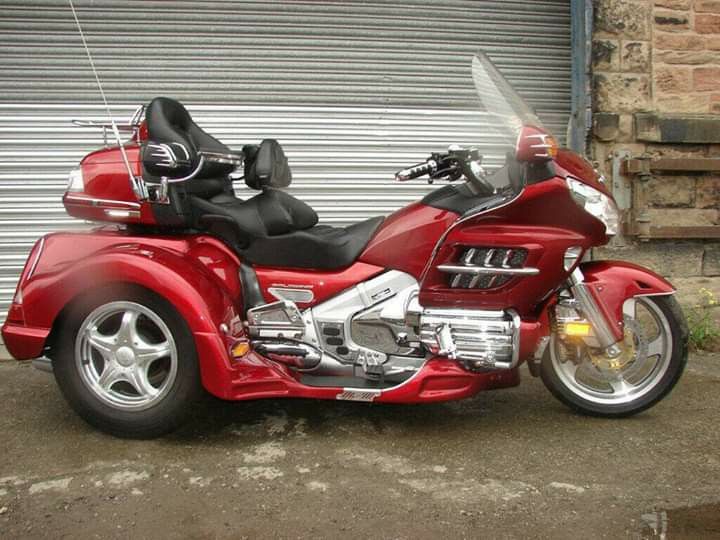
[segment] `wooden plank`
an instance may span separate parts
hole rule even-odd
[[[625,170],[627,174],[646,174],[652,171],[681,172],[720,172],[720,158],[661,158],[649,159],[637,158],[627,160],[625,164]]]
[[[689,238],[696,239],[720,239],[720,226],[650,226],[648,235],[642,235],[643,238],[662,239]]]

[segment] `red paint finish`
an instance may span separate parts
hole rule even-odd
[[[468,398],[483,390],[495,389],[519,385],[520,377],[518,369],[480,373],[471,373],[460,367],[456,362],[441,358],[432,358],[410,380],[394,388],[383,391],[375,400],[376,402],[395,403],[409,403],[436,402]],[[248,355],[235,364],[232,383],[232,399],[239,400],[285,397],[327,399],[334,400],[344,389],[339,387],[313,387],[304,385],[295,378],[285,366],[280,366],[254,353]]]
[[[339,293],[384,271],[384,268],[360,262],[356,262],[348,268],[334,272],[302,269],[287,269],[258,266],[254,267],[264,299],[269,302],[278,300],[268,291],[272,287],[308,290],[313,292],[313,300],[309,302],[296,302],[301,309],[311,307],[320,303]]]
[[[2,328],[3,343],[12,357],[18,360],[23,360],[35,358],[41,356],[50,328],[40,328],[28,327],[23,324],[9,318]]]
[[[211,342],[212,348],[198,348],[199,354],[205,359],[201,361],[201,372],[205,388],[219,397],[228,396],[229,355],[217,328],[223,322],[230,328],[239,328],[242,297],[238,275],[239,260],[221,242],[208,236],[194,235],[173,237],[161,236],[134,236],[108,227],[87,233],[60,233],[46,236],[42,253],[32,275],[22,280],[18,287],[22,288],[24,321],[21,325],[7,322],[3,329],[8,349],[19,351],[17,358],[40,355],[38,339],[34,344],[23,345],[23,334],[37,335],[49,331],[61,310],[70,302],[83,294],[105,289],[118,284],[134,284],[148,289],[167,299],[185,319],[196,338]]]
[[[600,175],[590,162],[582,156],[567,149],[560,149],[555,159],[555,164],[558,169],[558,175],[565,177],[569,175],[598,190],[612,198],[612,195],[605,184],[600,181]]]
[[[431,207],[419,203],[415,203],[394,213],[386,219],[358,259],[369,264],[405,272],[419,279],[437,243],[446,230],[459,217],[456,213]]]
[[[139,201],[132,189],[127,169],[118,146],[99,150],[88,154],[81,162],[80,167],[83,175],[84,187],[83,192],[66,192],[63,197],[63,202],[67,212],[72,216],[93,221],[136,223],[151,225],[157,224],[149,202]],[[131,167],[136,176],[141,176],[140,145],[133,143],[129,143],[124,146]],[[118,211],[131,211],[130,215],[112,214]]]
[[[585,263],[580,266],[589,289],[608,321],[617,339],[621,339],[623,334],[620,323],[623,319],[622,307],[625,300],[642,295],[650,295],[671,294],[675,292],[674,287],[665,279],[653,272],[640,266],[620,261],[594,261]]]
[[[523,316],[534,312],[535,308],[569,273],[563,269],[563,255],[568,247],[579,246],[585,249],[605,243],[605,229],[602,223],[582,210],[571,197],[563,179],[554,179],[528,186],[514,202],[460,223],[448,234],[421,284],[420,302],[422,306],[494,309],[514,308]],[[488,290],[451,289],[448,274],[438,271],[437,265],[455,263],[464,248],[480,246],[523,248],[529,251],[525,266],[540,269],[539,275],[515,278],[502,287]]]

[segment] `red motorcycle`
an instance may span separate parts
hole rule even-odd
[[[377,217],[344,228],[319,225],[314,209],[280,189],[291,183],[291,172],[280,144],[270,138],[236,153],[198,127],[180,102],[158,97],[135,115],[130,142],[90,153],[72,173],[63,201],[69,215],[106,223],[89,232],[48,234],[36,243],[29,256],[1,334],[8,349],[16,359],[31,359],[51,370],[70,405],[91,425],[119,436],[151,437],[174,429],[203,390],[226,400],[293,397],[392,403],[420,403],[467,398],[483,390],[516,386],[523,361],[560,401],[583,413],[614,418],[648,409],[669,393],[683,372],[687,356],[687,328],[670,283],[647,269],[624,262],[582,260],[592,247],[606,244],[618,227],[618,211],[604,180],[583,157],[561,148],[487,58],[481,53],[472,59],[472,76],[489,118],[511,149],[504,165],[493,172],[484,170],[478,149],[455,146],[397,174],[399,182],[419,177],[454,182],[385,218]],[[246,200],[236,199],[231,182],[239,170],[256,195]]]

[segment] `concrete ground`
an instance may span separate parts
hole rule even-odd
[[[198,409],[187,427],[163,440],[126,442],[102,434],[85,425],[64,403],[51,376],[15,362],[0,362],[0,457],[0,535],[4,538],[407,538],[589,538],[652,537],[681,538],[720,537],[720,432],[717,421],[720,408],[720,355],[692,357],[689,370],[671,396],[655,408],[635,418],[614,421],[587,418],[570,413],[545,390],[540,381],[527,375],[519,388],[486,393],[464,402],[423,406],[390,406],[295,400],[232,404],[212,400]]]

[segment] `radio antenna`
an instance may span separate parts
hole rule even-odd
[[[99,77],[90,51],[72,0],[68,0],[85,51],[92,71],[109,119],[113,133],[118,145],[124,162],[128,172],[132,187],[138,197],[144,198],[142,190],[134,174],[131,166],[118,129],[109,106]]]

